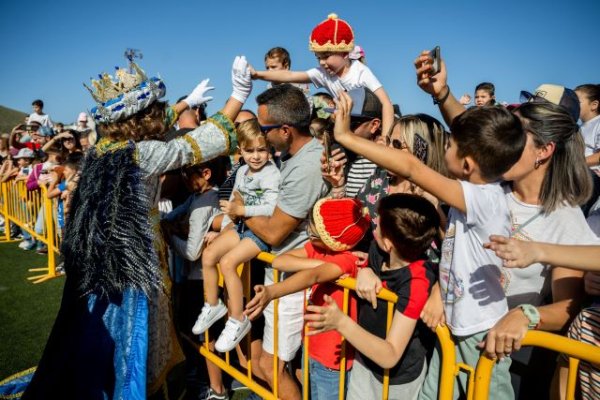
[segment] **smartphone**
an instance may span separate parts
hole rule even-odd
[[[325,132],[323,136],[323,144],[325,156],[326,168],[327,173],[331,173],[330,158],[330,140],[328,132]]]
[[[434,76],[440,72],[440,65],[441,61],[440,54],[440,46],[436,46],[436,47],[432,49],[429,53],[430,56],[432,60],[432,66],[430,74],[430,76]]]

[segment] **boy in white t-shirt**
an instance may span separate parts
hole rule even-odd
[[[27,121],[30,125],[33,122],[38,122],[42,126],[46,126],[51,128],[53,127],[53,123],[49,115],[44,113],[43,110],[44,104],[42,100],[37,99],[32,102],[32,107],[33,113],[30,114]]]
[[[477,345],[485,336],[487,332],[508,310],[506,298],[502,286],[501,260],[493,253],[483,247],[490,234],[499,231],[510,234],[510,216],[503,190],[498,180],[520,157],[525,144],[526,138],[518,118],[502,107],[482,107],[470,109],[453,120],[451,127],[451,135],[446,149],[445,160],[448,169],[457,179],[448,178],[428,167],[410,153],[400,150],[385,148],[350,133],[349,128],[351,100],[347,93],[341,93],[336,114],[335,138],[342,146],[367,158],[391,172],[412,182],[450,206],[446,235],[442,247],[442,257],[440,263],[440,283],[447,324],[450,328],[454,337],[458,361],[475,366],[481,351]],[[511,362],[506,358],[495,367],[490,392],[501,398],[512,399],[513,395],[508,369]],[[436,348],[420,398],[437,398],[439,371],[439,355]],[[459,393],[459,385],[455,385],[455,399]],[[460,386],[465,389],[466,382],[460,382]]]
[[[327,19],[315,27],[311,34],[309,44],[310,50],[314,52],[320,66],[306,71],[275,70],[259,71],[252,70],[252,79],[260,79],[272,82],[283,83],[312,83],[318,88],[324,87],[336,99],[339,91],[347,91],[361,87],[366,87],[376,94],[383,106],[382,125],[382,132],[386,135],[392,125],[394,116],[393,106],[387,94],[382,85],[368,67],[359,61],[350,59],[349,54],[354,48],[354,37],[353,30],[347,22],[338,18],[336,14],[330,14]]]

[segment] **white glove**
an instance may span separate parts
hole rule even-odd
[[[205,96],[206,92],[214,89],[214,87],[208,86],[209,79],[204,79],[201,83],[197,85],[193,91],[183,101],[187,103],[190,108],[200,105],[209,101],[214,98],[211,96]]]
[[[236,56],[233,63],[232,70],[232,83],[233,91],[231,97],[243,103],[246,101],[252,89],[252,80],[249,65],[245,57],[246,56]]]

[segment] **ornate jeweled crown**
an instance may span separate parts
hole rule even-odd
[[[115,78],[107,73],[100,74],[98,80],[91,80],[92,88],[84,84],[98,105],[90,110],[95,121],[102,123],[107,123],[116,122],[126,118],[144,109],[158,99],[162,98],[166,93],[166,88],[163,81],[159,78],[154,77],[148,78],[143,70],[136,64],[132,62],[130,63],[133,73],[128,72],[127,69],[116,67]]]

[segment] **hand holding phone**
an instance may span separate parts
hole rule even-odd
[[[441,68],[440,47],[441,46],[437,46],[429,52],[429,54],[432,60],[432,65],[430,73],[430,76],[433,76],[439,73]]]

